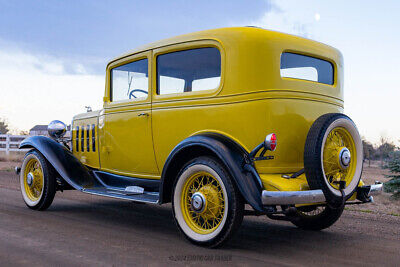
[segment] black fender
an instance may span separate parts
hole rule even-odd
[[[42,136],[34,136],[25,139],[20,143],[19,148],[33,148],[39,151],[48,161],[61,177],[64,180],[75,189],[80,190],[96,187],[100,185],[98,181],[90,174],[90,170],[79,161],[72,153],[72,152],[62,145],[50,138]]]
[[[164,165],[161,177],[160,190],[160,204],[170,202],[171,198],[173,184],[177,174],[182,166],[182,161],[186,162],[191,158],[201,155],[212,155],[218,158],[225,166],[246,202],[252,206],[257,211],[263,211],[263,207],[261,199],[262,189],[260,184],[252,174],[244,169],[244,163],[249,154],[241,146],[229,138],[220,134],[209,133],[211,134],[202,134],[189,137],[178,144],[172,151],[168,157]]]

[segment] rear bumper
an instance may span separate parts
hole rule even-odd
[[[381,193],[383,189],[383,184],[379,182],[377,182],[373,185],[367,186],[364,187],[369,187],[369,191],[368,196],[370,196],[377,195]]]
[[[296,191],[272,191],[262,190],[262,201],[263,205],[286,205],[297,204],[318,203],[325,202],[326,200],[322,190],[318,190]]]
[[[272,191],[262,190],[262,201],[263,205],[288,205],[303,204],[322,203],[326,202],[326,199],[322,191],[322,190],[293,191]],[[375,183],[374,185],[364,186],[357,188],[357,199],[363,202],[372,202],[372,195],[376,195],[382,192],[383,183]]]

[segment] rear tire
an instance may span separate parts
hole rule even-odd
[[[321,207],[314,207],[306,206],[304,207],[299,207],[295,215],[291,220],[292,223],[298,227],[305,230],[312,230],[316,231],[328,228],[336,222],[340,217],[344,209],[344,206],[337,208],[332,208],[328,206]]]
[[[36,150],[31,150],[25,155],[20,172],[20,185],[22,196],[26,205],[31,209],[36,210],[45,210],[52,204],[56,191],[56,174],[54,169],[41,153]]]
[[[199,157],[192,160],[185,165],[180,172],[175,182],[172,198],[172,208],[175,221],[181,233],[191,242],[197,245],[214,248],[221,245],[229,239],[240,226],[243,219],[244,203],[241,195],[223,165],[219,163],[216,159],[209,157]]]

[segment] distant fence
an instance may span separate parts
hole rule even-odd
[[[7,155],[8,154],[11,152],[16,151],[20,151],[29,150],[27,149],[18,149],[19,144],[26,138],[30,136],[24,135],[12,135],[2,134],[4,135],[0,135],[0,151],[5,151]]]

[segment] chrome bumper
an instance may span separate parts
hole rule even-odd
[[[322,190],[318,190],[298,191],[272,191],[262,190],[262,201],[263,205],[286,205],[299,204],[318,203],[325,202],[326,200]]]
[[[381,193],[383,189],[383,183],[377,182],[374,183],[376,184],[370,185],[370,189],[368,195],[369,196],[377,195]]]
[[[262,190],[262,201],[263,205],[290,205],[299,204],[322,203],[326,201],[326,200],[322,190],[318,190],[296,191],[272,191]],[[382,192],[383,183],[375,183],[377,184],[367,186],[359,187],[358,189],[364,191],[366,197],[364,202],[369,202],[373,200],[368,198],[372,196],[372,195],[376,195]]]

